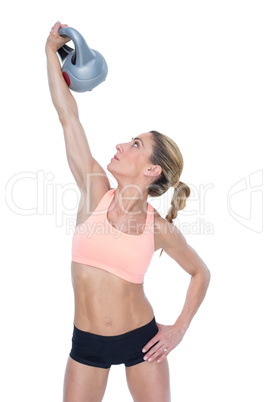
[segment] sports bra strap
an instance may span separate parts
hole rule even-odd
[[[146,220],[146,224],[151,225],[154,223],[154,209],[152,205],[148,203],[148,207]]]

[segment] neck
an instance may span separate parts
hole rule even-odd
[[[121,187],[119,183],[115,191],[114,195],[113,204],[113,208],[116,208],[118,214],[123,215],[127,215],[125,214],[132,215],[130,214],[137,215],[141,214],[145,212],[147,208],[147,203],[148,191],[137,185],[126,185],[122,186]]]

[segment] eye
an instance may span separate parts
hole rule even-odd
[[[139,142],[137,141],[133,141],[135,142],[131,145],[134,147],[139,147]]]

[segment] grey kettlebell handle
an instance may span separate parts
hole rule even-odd
[[[68,46],[66,44],[57,50],[57,52],[62,62],[61,70],[64,78],[69,88],[77,92],[81,92],[90,91],[106,79],[108,71],[107,63],[102,55],[96,50],[91,50],[85,40],[79,32],[73,28],[67,27],[59,28],[59,35],[63,37],[68,37],[73,41],[75,49]]]
[[[59,29],[59,35],[65,37],[69,37],[73,42],[75,46],[75,64],[78,66],[82,66],[89,62],[95,58],[95,55],[91,49],[90,49],[85,40],[82,36],[76,29],[69,27],[64,27]],[[66,58],[68,54],[69,54],[74,50],[65,44],[63,47],[59,49],[59,53],[62,52],[63,59],[64,58]]]

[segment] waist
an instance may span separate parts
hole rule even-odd
[[[144,293],[143,285],[128,282],[108,272],[98,268],[88,266],[74,262],[72,262],[72,278],[75,300],[75,310],[74,325],[84,331],[106,336],[112,336],[130,331],[136,328],[146,324],[153,319],[154,313],[152,308]]]

